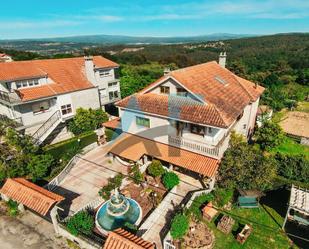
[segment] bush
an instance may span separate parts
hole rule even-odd
[[[163,179],[162,180],[165,187],[170,190],[171,189],[179,184],[180,181],[178,175],[173,172],[167,172],[163,175]]]
[[[267,121],[263,123],[263,125],[256,131],[255,138],[256,136],[256,141],[260,146],[262,150],[269,150],[277,146],[283,142],[284,136],[283,132],[280,126],[276,123],[269,121]]]
[[[84,234],[88,235],[91,234],[94,227],[94,218],[86,211],[80,211],[72,217],[71,217],[67,223],[67,228],[69,232],[75,236],[79,235],[80,234]]]
[[[233,196],[234,190],[232,189],[216,188],[214,192],[215,200],[217,206],[222,207],[226,205],[231,200]]]
[[[130,172],[130,176],[132,177],[135,184],[139,184],[144,180],[144,176],[141,172],[139,168],[139,165],[135,164],[131,167]]]
[[[153,160],[149,166],[148,166],[147,170],[148,174],[154,177],[158,177],[162,176],[165,172],[165,170],[162,165],[162,163],[158,160]]]
[[[177,214],[173,219],[171,225],[170,233],[173,239],[181,239],[186,233],[189,227],[189,222],[188,217],[182,214]]]
[[[136,234],[137,230],[138,232],[138,227],[135,225],[128,222],[127,221],[124,225],[124,229],[133,234]]]
[[[203,194],[199,196],[196,197],[193,201],[191,205],[186,211],[188,214],[193,215],[196,219],[201,220],[202,218],[201,208],[204,204],[209,202],[213,200],[214,198],[213,194],[209,193],[210,194]]]
[[[48,170],[50,170],[54,162],[54,159],[52,155],[46,154],[47,155],[41,154],[43,155],[36,155],[31,158],[29,163],[27,167],[29,171],[33,181],[37,181],[39,179],[47,175]]]
[[[111,192],[113,190],[120,187],[120,186],[122,182],[123,176],[122,174],[118,174],[113,178],[109,178],[109,181],[107,185],[101,188],[100,192],[99,190],[99,195],[104,199],[106,200],[110,198]]]
[[[309,183],[309,160],[306,159],[305,155],[289,155],[281,153],[277,153],[275,156],[276,162],[277,160],[278,170],[278,174],[290,180],[295,180],[306,183]]]
[[[18,207],[18,203],[12,200],[10,200],[7,202],[6,203],[8,209],[8,213],[10,216],[14,216],[14,217],[18,215],[19,213]]]

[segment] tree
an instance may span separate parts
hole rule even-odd
[[[94,227],[94,220],[92,216],[86,211],[80,211],[72,217],[71,217],[67,223],[67,227],[70,233],[74,235],[75,236],[79,235],[80,233],[88,235],[91,234]]]
[[[54,159],[51,155],[47,154],[48,155],[41,154],[43,155],[37,155],[33,156],[27,166],[29,173],[33,181],[35,181],[42,177],[46,176],[47,173],[50,168],[51,170],[51,167],[54,161]]]
[[[307,183],[309,183],[309,160],[307,159],[306,159],[305,155],[289,155],[281,153],[277,153],[275,156],[277,162],[278,168],[278,174],[286,178],[291,180],[295,180]]]
[[[230,147],[226,151],[220,165],[219,170],[219,185],[225,188],[255,189],[263,190],[267,189],[272,186],[273,179],[276,175],[276,163],[273,157],[262,154],[264,153],[256,146],[248,145],[241,135],[233,133],[230,141]]]
[[[156,178],[161,176],[165,173],[165,169],[163,168],[162,163],[158,160],[153,160],[149,166],[148,166],[147,170],[148,174]]]
[[[269,150],[277,146],[283,142],[284,135],[282,130],[280,126],[276,123],[271,121],[267,121],[263,123],[262,127],[259,128],[255,134],[256,141],[260,146],[262,150]]]
[[[168,172],[164,173],[162,180],[164,185],[167,189],[171,189],[179,184],[180,181],[178,175],[173,172]]]
[[[95,110],[91,109],[87,109],[79,108],[76,110],[76,114],[72,121],[69,124],[69,130],[75,134],[75,135],[79,135],[85,132],[97,129],[98,128],[103,124],[101,123],[108,121],[108,117],[106,113],[103,110],[99,109]]]
[[[189,222],[188,217],[182,214],[177,214],[173,219],[171,223],[171,226],[170,233],[173,239],[180,239],[187,233],[189,226]]]

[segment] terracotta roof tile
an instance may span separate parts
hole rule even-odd
[[[151,242],[146,241],[139,237],[130,233],[123,229],[119,228],[109,233],[108,237],[104,245],[103,249],[153,249],[155,248],[154,244],[150,243]]]
[[[103,124],[104,127],[114,129],[121,129],[121,122],[120,118],[116,118],[114,119],[113,119],[104,123]]]
[[[205,114],[206,109],[201,108],[203,111],[198,110],[196,113],[192,113],[189,117],[191,122],[196,122],[195,119],[199,120],[204,118],[205,123],[211,124],[215,126],[221,122],[222,127],[232,124],[242,112],[243,110],[249,103],[257,100],[264,90],[264,88],[260,86],[255,86],[255,84],[247,80],[240,78],[225,68],[223,68],[217,63],[213,61],[173,71],[153,83],[137,94],[143,95],[148,92],[156,85],[161,82],[170,78],[176,80],[200,99],[204,101],[206,106],[210,106]],[[209,116],[211,111],[219,117],[220,121],[215,119],[211,120]],[[130,102],[130,100],[119,101],[118,103],[123,107],[125,104]],[[196,118],[197,113],[199,113],[199,117]],[[135,94],[133,98],[137,98]],[[165,115],[162,111],[161,115]]]
[[[0,81],[9,81],[15,79],[20,79],[40,77],[45,77],[46,75],[55,83],[48,84],[41,86],[29,88],[21,89],[17,91],[23,101],[25,101],[42,98],[64,93],[96,87],[88,81],[85,73],[84,62],[84,57],[78,57],[76,58],[54,59],[41,60],[19,61],[0,64]],[[93,61],[96,68],[103,68],[118,67],[119,65],[107,59],[100,56],[94,56]]]
[[[232,120],[227,119],[221,115],[221,114],[214,105],[205,105],[197,101],[195,101],[185,97],[165,95],[161,95],[152,93],[146,93],[144,94],[136,94],[124,99],[117,102],[117,105],[121,107],[140,111],[150,113],[166,116],[172,118],[184,120],[202,124],[214,125],[220,127],[228,127]]]
[[[137,161],[144,155],[148,155],[175,165],[209,177],[215,176],[217,170],[219,161],[216,159],[205,156],[192,152],[157,142],[131,134],[124,133],[114,141],[109,151],[114,154],[132,161]]]
[[[49,209],[56,203],[64,200],[64,197],[49,191],[30,182],[23,178],[10,178],[6,180],[5,185],[1,188],[0,192],[10,198],[22,204],[31,209],[44,216],[48,213]]]

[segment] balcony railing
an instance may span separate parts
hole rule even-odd
[[[21,100],[16,93],[11,93],[5,92],[0,90],[0,101],[3,101],[9,104],[13,104],[20,103],[21,101]]]
[[[186,149],[197,153],[216,158],[220,158],[223,154],[225,149],[227,148],[228,142],[224,141],[220,142],[217,146],[212,146],[199,142],[194,141],[177,136],[173,136],[169,135],[168,140],[169,144],[177,147]],[[225,135],[225,137],[224,138],[228,140]]]

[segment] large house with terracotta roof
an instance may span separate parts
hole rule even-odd
[[[219,162],[228,146],[229,138],[232,130],[249,138],[253,131],[260,97],[263,92],[264,88],[238,76],[225,68],[225,54],[221,54],[219,62],[213,61],[169,72],[159,79],[141,91],[117,102],[115,106],[119,107],[120,119],[119,128],[125,133],[115,141],[110,152],[119,159],[136,162],[140,160],[144,163],[148,160],[155,158],[174,166],[199,175],[213,179],[216,173]],[[104,127],[109,127],[110,123],[106,123]]]
[[[41,143],[61,124],[74,116],[77,108],[102,108],[116,101],[120,100],[120,92],[119,79],[117,71],[119,65],[114,62],[100,56],[88,56],[75,58],[55,59],[24,61],[18,61],[6,63],[0,63],[0,114],[18,122],[27,133],[32,135]],[[65,130],[65,126],[60,126]]]

